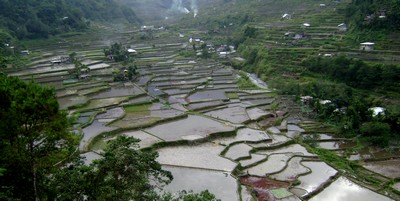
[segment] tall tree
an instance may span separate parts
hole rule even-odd
[[[98,175],[105,184],[100,192],[96,196],[101,195],[108,200],[113,200],[117,201],[122,200],[150,200],[155,194],[154,190],[155,186],[150,184],[150,180],[154,180],[154,182],[159,184],[168,183],[172,180],[172,176],[170,172],[162,170],[161,165],[156,160],[158,153],[139,150],[138,139],[121,136],[115,140],[110,142],[108,147],[104,151],[104,159],[99,161],[97,166],[98,170]]]
[[[49,174],[54,169],[54,165],[64,159],[76,150],[77,136],[68,131],[68,119],[65,113],[59,111],[54,89],[40,86],[34,83],[26,83],[16,78],[0,74],[0,157],[0,163],[6,170],[0,180],[0,187],[7,187],[11,190],[13,197],[25,200],[38,200],[43,190],[42,182],[45,176]]]
[[[56,172],[50,180],[50,191],[48,199],[67,200],[81,200],[85,197],[86,200],[93,201],[113,200],[117,201],[134,200],[156,200],[159,198],[155,190],[157,185],[161,185],[169,183],[172,179],[171,173],[162,169],[161,165],[154,159],[158,156],[156,152],[146,151],[139,150],[138,144],[139,140],[131,137],[121,136],[116,139],[109,142],[108,147],[104,150],[103,157],[90,165],[85,165],[79,160],[70,167],[61,169]]]

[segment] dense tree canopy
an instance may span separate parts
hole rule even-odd
[[[104,151],[103,157],[90,165],[85,165],[79,160],[71,166],[60,169],[54,173],[49,183],[49,191],[47,199],[52,200],[83,200],[83,199],[96,201],[105,200],[158,200],[155,184],[162,184],[169,183],[172,178],[171,173],[161,169],[161,165],[155,161],[158,153],[147,151],[142,151],[138,149],[138,140],[131,137],[120,136],[115,140],[110,141],[107,148]]]
[[[76,150],[77,135],[68,132],[68,120],[65,114],[59,111],[55,94],[53,89],[39,86],[38,84],[30,83],[26,83],[16,78],[10,77],[0,74],[0,165],[6,170],[0,178],[0,186],[9,190],[11,197],[26,200],[33,200],[41,194],[43,189],[42,182],[47,174],[51,172],[56,164],[64,159]]]
[[[112,21],[117,19],[120,20],[124,19],[130,22],[137,22],[138,20],[134,12],[130,8],[124,7],[112,0],[87,0],[83,1],[79,0],[0,0],[0,26],[10,30],[11,33],[19,38],[31,38],[46,37],[51,34],[55,34],[78,29],[85,29],[88,25],[88,20]]]
[[[347,20],[358,29],[364,29],[379,30],[383,29],[394,30],[398,30],[400,27],[400,1],[396,0],[353,0],[351,4],[348,7],[346,12],[347,16]]]
[[[172,179],[171,173],[162,169],[161,165],[156,160],[158,154],[152,151],[140,150],[138,144],[139,140],[131,137],[122,136],[110,141],[102,154],[101,159],[95,161],[89,165],[84,164],[77,151],[77,146],[80,136],[68,131],[69,121],[66,115],[59,110],[54,90],[31,82],[27,83],[15,78],[0,74],[0,200],[14,201],[19,200],[58,200],[63,201],[78,200],[99,201],[118,200],[122,201],[129,200],[151,201],[153,200],[174,201],[182,200],[187,201],[217,201],[214,195],[206,191],[198,194],[183,192],[177,197],[168,194],[160,195],[162,184],[168,184]]]
[[[312,72],[320,74],[332,79],[343,82],[350,86],[359,88],[368,89],[377,89],[384,88],[385,90],[398,91],[400,90],[400,86],[398,80],[400,80],[400,67],[396,65],[378,64],[369,64],[360,60],[356,59],[350,59],[343,56],[340,56],[335,58],[313,57],[306,60],[302,63],[303,66]]]

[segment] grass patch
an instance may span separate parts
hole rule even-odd
[[[110,89],[110,87],[108,86],[103,86],[94,88],[93,87],[86,89],[81,90],[77,93],[81,96],[90,95],[90,94],[94,94]]]
[[[237,93],[233,92],[226,92],[225,95],[227,98],[232,99],[238,99],[239,97]]]
[[[149,109],[152,105],[153,104],[143,104],[139,105],[133,105],[124,107],[126,113],[132,113],[139,112],[148,111]]]
[[[344,171],[351,174],[356,174],[356,170],[359,166],[358,164],[352,161],[350,161],[344,158],[337,155],[336,154],[335,152],[328,150],[320,148],[316,148],[314,149],[310,148],[312,151],[314,153],[318,155],[319,155],[320,159],[327,163],[331,165],[335,168],[339,170]]]
[[[102,140],[99,140],[95,142],[90,148],[92,150],[103,150],[107,147],[107,143],[106,142]]]
[[[239,88],[242,89],[259,89],[259,87],[258,87],[254,84],[253,83],[247,73],[243,71],[239,71],[239,75],[240,77],[237,83]]]
[[[91,110],[99,108],[102,108],[114,105],[117,105],[125,101],[129,100],[129,97],[118,97],[114,98],[98,99],[96,99],[90,100],[90,103],[88,105],[81,108],[78,110],[82,112],[83,111]]]

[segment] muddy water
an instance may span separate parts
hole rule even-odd
[[[252,187],[257,192],[258,196],[258,201],[270,200],[274,200],[273,196],[271,195],[270,190],[280,188],[287,188],[290,184],[286,182],[282,182],[262,177],[259,177],[250,176],[246,177],[241,177],[239,181],[245,185]]]
[[[164,187],[164,191],[172,193],[183,190],[193,190],[193,192],[198,193],[205,190],[208,190],[212,193],[218,198],[224,201],[231,201],[240,200],[237,191],[237,184],[236,180],[228,173],[218,171],[214,171],[198,169],[167,166],[163,166],[163,169],[170,171],[174,177],[173,181],[168,185]]]
[[[346,200],[357,201],[389,201],[393,200],[384,196],[362,187],[356,184],[344,177],[340,177],[320,193],[314,197],[309,200],[312,201],[342,201]]]
[[[370,170],[391,178],[399,178],[400,176],[400,170],[399,166],[400,162],[400,159],[396,159],[392,160],[379,161],[371,162],[363,162],[362,165],[366,168]]]

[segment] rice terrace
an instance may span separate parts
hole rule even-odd
[[[376,7],[370,8],[358,1],[342,0],[301,0],[231,0],[165,1],[113,0],[114,4],[131,9],[139,20],[134,22],[83,17],[89,25],[83,31],[75,28],[43,37],[14,35],[15,31],[0,35],[5,63],[0,69],[5,75],[0,78],[16,77],[30,84],[35,83],[51,89],[57,101],[58,110],[68,118],[67,131],[76,142],[73,147],[53,155],[43,153],[54,148],[41,149],[41,143],[50,140],[51,136],[35,139],[31,144],[39,159],[32,158],[32,168],[24,170],[35,179],[27,179],[34,185],[30,200],[167,200],[165,193],[177,200],[223,200],[329,201],[350,200],[355,201],[400,200],[399,99],[399,79],[400,41],[395,35],[399,33],[398,27],[381,31],[373,26],[387,27],[383,20],[400,19],[399,2],[384,0],[368,1]],[[149,184],[142,188],[153,188],[156,195],[142,197],[140,190],[124,186],[124,167],[117,167],[127,152],[117,152],[120,145],[133,153],[154,153],[155,157],[150,169],[160,165],[162,173],[141,173]],[[69,180],[81,181],[78,173],[61,173],[56,171],[95,166],[94,170],[78,169],[95,179],[111,153],[116,154],[107,170],[115,168],[114,172],[104,179],[114,190],[74,190],[87,184],[71,184]],[[20,184],[9,182],[14,164],[0,166],[0,200],[25,200],[14,196]],[[11,112],[0,110],[2,139],[8,139],[6,132],[12,124],[5,120]],[[367,8],[371,20],[356,24],[350,9],[359,9],[359,16]],[[116,147],[113,142],[120,140],[122,136],[136,138],[134,147],[123,143]],[[212,198],[183,199],[191,194],[201,197],[206,190]],[[0,152],[4,158],[1,163],[14,161],[4,154],[12,152],[4,148]],[[9,81],[0,81],[2,99]],[[18,52],[9,56],[4,56],[12,44]],[[169,174],[173,179],[159,186]],[[0,25],[0,33],[6,33],[6,26]],[[366,26],[376,37],[367,35]],[[106,180],[116,173],[116,180]],[[360,43],[375,39],[373,44]],[[52,145],[57,149],[64,145],[56,144]],[[76,157],[83,160],[75,164]],[[141,195],[133,198],[127,194]],[[349,79],[356,72],[357,78]],[[132,177],[135,182],[143,181]]]

